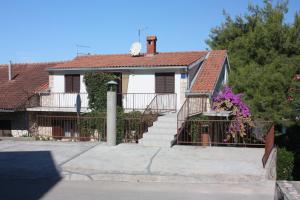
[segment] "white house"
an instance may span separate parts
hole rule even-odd
[[[157,52],[156,49],[157,40],[156,36],[147,36],[147,52],[134,56],[127,54],[95,55],[79,56],[72,60],[58,64],[48,69],[49,75],[49,91],[40,95],[40,105],[34,108],[29,108],[30,111],[65,112],[75,112],[75,108],[77,93],[81,98],[81,102],[82,112],[88,112],[88,97],[85,84],[83,80],[85,72],[106,72],[115,73],[120,76],[118,92],[123,94],[122,104],[125,109],[132,110],[144,110],[156,94],[171,94],[164,97],[169,100],[166,103],[166,109],[171,109],[178,110],[184,102],[186,95],[195,95],[199,94],[206,95],[208,98],[220,89],[221,85],[227,82],[228,72],[229,67],[226,51],[222,50],[212,51],[170,52]]]
[[[33,69],[35,79],[34,82],[34,87],[22,102],[22,112],[27,113],[27,129],[34,129],[38,121],[37,116],[45,115],[50,116],[76,116],[76,104],[79,98],[81,106],[80,113],[90,112],[85,84],[83,80],[85,72],[105,72],[114,73],[120,77],[118,86],[119,102],[123,107],[127,111],[137,110],[143,112],[154,98],[159,102],[160,110],[176,112],[180,110],[185,103],[187,96],[196,98],[191,100],[192,104],[189,104],[189,111],[196,113],[209,111],[211,106],[210,103],[211,97],[220,90],[221,86],[227,82],[228,77],[229,65],[226,50],[198,51],[174,52],[159,52],[156,50],[157,46],[157,36],[148,36],[146,41],[147,51],[134,56],[130,54],[91,55],[79,56],[69,61],[48,64],[42,63],[37,63],[33,66],[43,65],[43,71],[39,70],[40,76]],[[69,134],[68,130],[74,126],[73,122],[67,121],[58,125],[52,126],[51,118],[47,127],[50,136],[54,134],[53,131],[58,129],[65,135]],[[18,84],[28,87],[31,83],[30,77],[26,76],[26,78],[19,81]],[[7,76],[1,80],[7,86],[2,92],[8,90],[9,84],[16,83],[20,77],[16,77],[15,81],[7,82]],[[15,94],[21,87],[17,85]],[[8,69],[3,64],[2,69]],[[49,74],[47,79],[44,72]],[[3,101],[4,103],[5,95],[3,95]],[[43,133],[48,132],[43,129]]]

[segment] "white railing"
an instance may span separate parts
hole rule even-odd
[[[81,104],[81,108],[88,108],[88,94],[86,93],[56,93],[50,92],[52,93],[39,93],[39,106],[42,107],[62,108],[75,108],[77,103],[79,103]]]
[[[155,97],[157,97],[157,102],[160,110],[171,110],[176,111],[176,94],[172,93],[173,94],[165,93],[167,94],[151,93],[121,93],[117,95],[120,100],[121,97],[122,101],[122,104],[123,108],[127,111],[144,111],[154,98]]]
[[[120,101],[125,111],[144,111],[150,103],[153,98],[157,95],[157,102],[160,110],[164,110],[168,111],[169,110],[176,111],[176,94],[168,94],[146,93],[121,93],[117,94],[118,102]],[[51,92],[49,93],[39,93],[38,96],[39,107],[60,108],[75,108],[79,97],[81,105],[81,108],[88,108],[88,93],[59,93]]]

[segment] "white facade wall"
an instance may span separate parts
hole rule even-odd
[[[41,95],[42,100],[41,102],[41,106],[44,107],[48,107],[75,108],[77,95],[76,93],[65,93],[65,75],[63,74],[52,74],[54,75],[50,75],[49,82],[50,94],[45,94]],[[87,108],[88,106],[88,96],[86,90],[86,86],[84,83],[84,76],[82,73],[80,76],[80,91],[81,107],[83,108]]]
[[[56,93],[61,93],[65,92],[65,82],[64,75],[52,75],[53,82],[53,86],[51,87],[50,85],[51,91],[51,92]]]
[[[127,93],[155,93],[155,74],[156,73],[152,72],[151,73],[143,74],[139,73],[131,74],[129,76],[128,89]],[[183,102],[181,100],[181,75],[180,73],[175,73],[175,92],[177,95],[176,103],[178,104],[176,106],[178,110],[181,106]],[[146,99],[140,99],[140,101],[144,101],[140,103],[135,102],[135,104],[139,105],[144,104],[149,104],[153,97],[154,96],[148,95],[147,94]],[[133,99],[131,98],[132,99],[127,98],[129,99],[124,99],[124,104],[128,105],[133,104]],[[135,98],[135,100],[139,100],[139,99]],[[182,92],[186,92],[184,91],[182,91]]]
[[[84,82],[84,76],[82,73],[80,76],[80,93],[87,93],[86,88],[86,86]]]
[[[50,76],[52,76],[52,81],[48,82],[51,84],[54,84],[49,86],[49,87],[53,93],[64,93],[65,91],[65,79],[64,74],[55,74]],[[82,73],[80,76],[80,93],[86,93],[86,85],[84,83],[84,76]]]
[[[128,93],[155,93],[155,74],[153,73],[149,74],[130,74],[129,76],[128,89]]]
[[[177,110],[179,110],[182,104],[181,103],[181,75],[180,73],[176,73],[175,76],[175,92],[177,95],[177,97],[176,101],[177,105],[176,106]]]
[[[142,72],[134,72],[129,75],[127,93],[155,93],[155,72],[148,72],[140,73]],[[59,98],[57,94],[52,94],[47,96],[41,97],[44,98],[44,104],[50,104],[54,107],[73,107],[76,101],[77,94],[60,94]],[[184,101],[184,96],[186,84],[186,78],[181,78],[181,74],[177,71],[175,74],[175,93],[177,94],[176,105],[178,111]],[[123,99],[123,103],[127,105],[136,105],[140,107],[146,107],[150,102],[153,99],[154,95],[139,95],[141,96],[135,95],[134,100],[132,95]],[[51,77],[50,88],[52,93],[65,93],[65,79],[64,74],[52,74]],[[80,93],[86,93],[86,86],[84,82],[84,76],[82,73],[80,76]],[[88,106],[88,100],[87,95],[81,95],[82,108]],[[41,105],[45,107],[48,105]]]

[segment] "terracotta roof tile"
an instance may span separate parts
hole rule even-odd
[[[17,109],[23,106],[27,102],[28,98],[36,92],[43,90],[48,86],[48,79],[49,81],[47,69],[59,63],[57,62],[52,63],[34,63],[28,64],[24,63],[20,64],[12,64],[13,80],[9,81],[8,78],[8,65],[0,65],[0,109]]]
[[[225,50],[214,50],[209,53],[209,55],[207,59],[203,61],[200,71],[197,76],[191,90],[191,92],[198,93],[209,93],[213,92],[214,88],[222,69],[223,64],[227,56],[227,54]]]
[[[166,52],[160,53],[153,55],[142,55],[133,57],[129,54],[121,54],[101,55],[97,55],[79,56],[69,62],[65,62],[57,65],[52,68],[60,68],[64,69],[73,68],[102,68],[125,67],[145,67],[168,66],[186,66],[196,61],[207,54],[207,51],[193,51],[189,52]]]

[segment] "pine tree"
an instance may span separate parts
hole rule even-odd
[[[291,104],[288,100],[289,92],[293,81],[293,77],[300,68],[300,19],[299,14],[295,14],[294,22],[290,24],[284,22],[284,17],[288,11],[287,7],[288,1],[280,1],[274,6],[270,2],[266,0],[263,7],[256,5],[249,5],[248,12],[243,15],[233,18],[225,13],[225,22],[218,27],[212,29],[207,44],[213,49],[228,49],[231,71],[229,79],[229,83],[235,92],[244,93],[244,100],[251,107],[251,112],[255,118],[270,120],[280,123],[289,119],[295,121],[292,111],[294,112]]]

